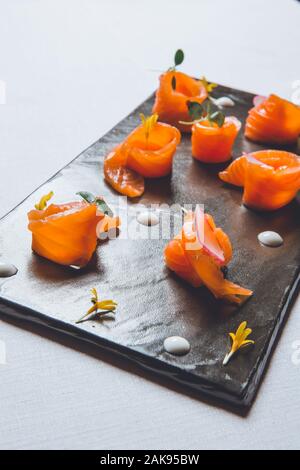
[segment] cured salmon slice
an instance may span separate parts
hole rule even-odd
[[[245,136],[251,140],[258,142],[271,144],[286,145],[296,143],[300,133],[300,107],[292,103],[273,94],[271,94],[268,98],[264,99],[251,109],[250,109],[248,117],[246,121]]]
[[[69,204],[57,205],[51,204],[46,210],[33,210],[28,213],[29,224],[28,227],[32,234],[32,249],[38,254],[59,264],[66,265],[73,265],[79,267],[85,266],[89,261],[96,248],[97,242],[96,227],[98,223],[104,216],[104,214],[97,214],[97,206],[83,202],[75,202]]]
[[[275,150],[265,150],[256,152],[240,157],[230,164],[228,168],[224,171],[219,173],[219,177],[224,181],[231,184],[244,187],[243,203],[252,208],[260,210],[275,210],[280,208],[291,202],[296,195],[300,188],[300,157],[290,152]]]
[[[156,178],[166,176],[171,172],[172,168],[173,157],[181,138],[180,133],[177,128],[164,123],[156,122],[151,129],[148,135],[145,131],[143,124],[138,127],[126,138],[124,142],[112,151],[106,158],[104,162],[104,176],[106,181],[118,192],[130,197],[137,197],[143,194],[145,185],[144,178]]]
[[[146,141],[143,125],[140,126],[131,133],[125,141],[125,145],[127,152],[127,166],[146,178],[153,178],[162,177],[170,174],[172,167],[173,157],[177,147],[181,139],[181,135],[177,128],[164,123],[158,122],[154,126]]]
[[[97,204],[90,204],[84,201],[78,202],[77,201],[64,204],[52,204],[42,210],[37,209],[31,210],[28,214],[29,223],[28,228],[32,233],[32,250],[41,256],[62,265],[81,267],[85,266],[90,260],[97,246],[97,235],[107,231],[120,225],[119,217],[111,217],[98,210]]]
[[[197,102],[200,104],[207,98],[208,94],[206,88],[201,80],[197,80],[181,72],[174,70],[171,71],[168,71],[160,76],[160,80],[159,87],[156,92],[155,101],[152,112],[158,114],[161,121],[172,125],[184,132],[191,132],[190,127],[179,123],[179,121],[190,121],[187,103],[189,101]]]
[[[227,235],[221,229],[216,227],[211,216],[202,213],[198,208],[194,213],[190,211],[185,218],[183,227],[181,233],[173,240],[171,240],[164,250],[164,257],[166,265],[179,276],[195,287],[198,287],[203,284],[212,292],[215,297],[232,303],[240,304],[252,295],[252,291],[239,286],[224,278],[221,267],[229,262],[232,256],[232,249],[230,241]],[[203,226],[202,236],[199,236],[199,227]]]
[[[230,159],[233,145],[236,138],[241,127],[241,122],[236,118],[232,116],[225,118],[224,124],[220,127],[215,123],[204,120],[193,124],[192,131],[192,154],[195,159],[207,163],[219,163],[224,162]]]

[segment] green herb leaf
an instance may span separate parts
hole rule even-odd
[[[215,123],[220,127],[222,127],[224,123],[225,119],[225,115],[221,112],[220,111],[216,111],[209,116],[209,120]]]
[[[175,54],[174,60],[175,64],[175,67],[181,64],[182,64],[182,63],[184,59],[184,52],[180,49],[178,49]]]
[[[171,85],[172,85],[172,89],[175,90],[176,90],[176,79],[175,74],[172,78]]]
[[[210,120],[211,110],[211,103],[210,99],[206,99],[204,103],[204,105],[206,117]]]
[[[203,116],[203,112],[204,110],[202,105],[197,102],[189,101],[187,101],[187,105],[189,113],[193,121],[194,121],[201,118]]]
[[[82,191],[75,193],[80,196],[87,202],[91,204],[92,202],[93,204],[95,200],[95,196],[91,193],[86,191]]]
[[[110,217],[113,217],[113,213],[109,206],[106,203],[102,198],[98,197],[96,199],[95,197],[94,203],[96,203],[96,204],[101,211],[102,212]]]
[[[113,213],[109,206],[106,203],[102,197],[95,197],[92,193],[85,191],[81,191],[76,193],[78,195],[82,197],[87,203],[92,204],[96,204],[99,210],[105,214],[111,217],[113,217]]]

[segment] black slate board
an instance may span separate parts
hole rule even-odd
[[[28,212],[39,198],[50,190],[55,191],[55,202],[71,201],[78,190],[87,190],[104,196],[110,205],[115,206],[119,196],[103,182],[102,171],[103,159],[107,152],[123,139],[139,122],[139,112],[149,114],[153,101],[152,96],[107,134],[86,150],[1,220],[0,225],[0,261],[6,260],[15,264],[20,272],[14,277],[0,280],[0,311],[4,314],[43,324],[50,328],[68,333],[111,352],[115,358],[121,356],[155,374],[184,385],[184,387],[238,406],[249,407],[253,401],[277,335],[299,287],[300,241],[300,216],[299,201],[295,200],[290,205],[275,213],[261,214],[247,209],[241,205],[241,192],[222,183],[216,176],[219,167],[200,164],[191,158],[190,137],[184,136],[175,157],[172,176],[147,182],[145,194],[139,202],[129,202],[133,214],[139,203],[149,205],[153,203],[205,204],[205,208],[230,237],[234,248],[234,258],[229,267],[228,278],[254,290],[254,295],[240,310],[232,310],[218,302],[204,289],[194,289],[182,282],[163,265],[163,249],[168,240],[129,240],[121,236],[115,240],[100,244],[92,261],[87,268],[78,271],[56,265],[33,254],[30,249],[31,234],[26,229]],[[75,321],[89,308],[89,288],[97,286],[102,298],[114,298],[119,304],[115,320],[91,321],[76,325]],[[245,354],[237,355],[225,368],[222,364],[222,360],[230,345],[228,331],[234,331],[242,320],[246,320],[252,328],[256,346]],[[226,113],[234,114],[244,122],[248,109],[252,106],[253,94],[219,86],[214,96],[231,96],[237,105]],[[174,357],[163,351],[163,340],[170,335],[182,335],[191,342],[191,352],[184,357]],[[274,249],[263,247],[257,242],[257,234],[264,230],[276,230],[284,236],[284,246]],[[241,131],[234,148],[234,157],[264,147],[246,141]],[[137,224],[139,230],[149,230]]]

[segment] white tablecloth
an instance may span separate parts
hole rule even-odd
[[[294,0],[106,0],[0,0],[0,76],[2,91],[6,84],[6,104],[0,105],[0,214],[4,214],[51,175],[120,120],[153,91],[157,84],[158,71],[172,65],[173,53],[180,46],[186,53],[184,70],[195,75],[204,74],[212,80],[239,88],[264,94],[273,91],[291,99],[293,83],[300,79],[299,55],[300,33],[300,4]],[[289,318],[256,401],[249,415],[244,418],[171,390],[95,357],[87,347],[74,349],[72,342],[52,335],[42,336],[37,329],[25,329],[18,323],[0,320],[0,353],[6,347],[6,364],[0,364],[0,448],[124,448],[208,449],[213,448],[299,448],[300,401],[299,396],[300,365],[292,358],[294,341],[300,340],[300,300]]]

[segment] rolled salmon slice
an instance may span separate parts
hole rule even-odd
[[[219,173],[219,177],[224,181],[231,184],[244,187],[243,201],[245,205],[258,210],[276,210],[290,203],[300,189],[300,157],[292,153],[278,150],[264,150],[245,155],[232,162],[226,170]]]
[[[202,82],[191,77],[184,73],[177,71],[168,71],[160,76],[160,82],[156,94],[155,101],[152,112],[158,114],[161,121],[172,125],[184,132],[191,132],[190,126],[183,125],[178,121],[190,121],[189,111],[188,110],[187,101],[197,102],[200,104],[207,98],[208,94],[206,89]]]
[[[215,297],[233,303],[240,304],[252,295],[252,291],[239,286],[224,278],[220,263],[221,253],[224,260],[223,264],[231,259],[232,253],[232,249],[230,241],[226,234],[219,228],[216,227],[211,216],[205,214],[204,220],[204,224],[210,226],[204,230],[204,238],[200,239],[197,234],[196,219],[197,215],[191,212],[186,215],[181,233],[173,240],[171,240],[164,250],[164,256],[166,265],[179,276],[195,287],[198,287],[203,284],[212,292]]]
[[[181,134],[177,128],[160,122],[157,122],[152,128],[147,141],[145,138],[145,132],[142,125],[135,129],[128,137],[125,142],[127,149],[127,161],[126,166],[140,174],[146,178],[156,178],[165,176],[171,173],[172,169],[173,156],[181,139]]]
[[[283,145],[284,144],[292,144],[296,142],[300,133],[300,107],[292,103],[273,94],[261,101],[249,111],[249,115],[246,121],[245,132],[245,136],[251,140],[264,143]]]
[[[104,163],[104,176],[106,181],[118,192],[130,197],[137,197],[143,194],[145,185],[144,178],[156,178],[165,176],[171,173],[172,169],[173,156],[180,141],[181,137],[179,130],[172,126],[157,121],[158,116],[154,115],[146,118],[142,115],[145,122],[132,131],[127,138],[106,157]]]
[[[96,205],[84,203],[73,203],[65,205],[51,205],[45,210],[33,210],[28,213],[29,222],[28,227],[32,234],[32,249],[41,256],[63,265],[72,265],[82,267],[88,263],[92,256],[96,248],[97,242],[96,227],[98,223],[104,216],[103,214],[98,215]]]

